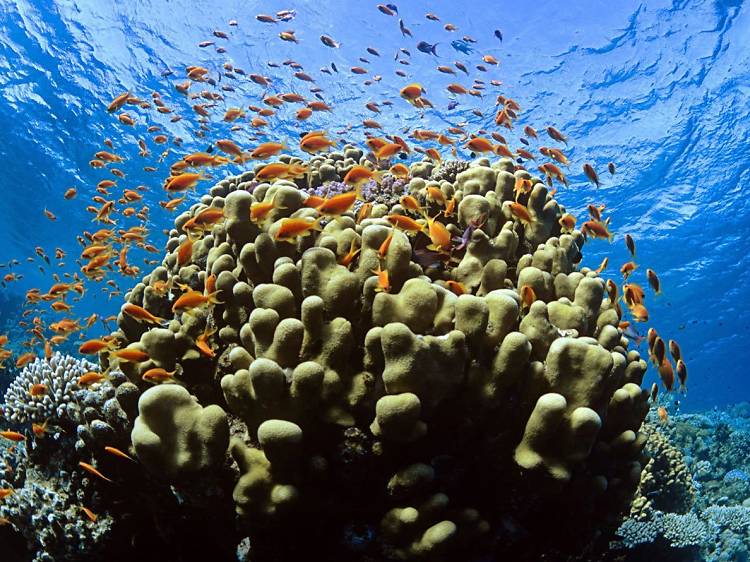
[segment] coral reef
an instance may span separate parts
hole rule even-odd
[[[352,209],[325,223],[320,233],[287,241],[278,238],[285,221],[317,216],[302,204],[307,196],[293,182],[257,183],[252,172],[224,179],[187,212],[176,218],[163,263],[129,291],[125,300],[171,322],[152,328],[121,312],[114,338],[126,349],[145,354],[143,361],[111,361],[141,393],[131,439],[139,461],[158,478],[184,485],[193,476],[221,468],[228,452],[240,472],[232,494],[255,561],[295,555],[313,547],[330,555],[439,560],[482,553],[535,555],[550,550],[573,554],[616,526],[638,484],[645,437],[638,432],[648,408],[640,383],[647,366],[617,327],[619,316],[605,297],[604,282],[594,271],[577,268],[584,240],[580,232],[561,233],[558,220],[564,211],[541,182],[507,160],[449,165],[440,183],[428,179],[436,167],[428,162],[411,164],[412,180],[365,185],[365,198],[383,201],[358,224]],[[445,212],[444,229],[467,242],[450,256],[429,250],[430,225],[421,223],[421,233],[395,229],[386,214],[409,215],[398,202],[399,184],[434,217],[446,203],[427,196],[427,186],[436,186],[457,204],[452,214]],[[314,192],[329,196],[349,189],[337,182],[364,156],[360,150],[345,146],[344,151],[309,160]],[[519,199],[534,217],[532,224],[521,223],[510,210],[516,177],[530,177],[534,188]],[[558,521],[550,541],[502,540],[510,522],[527,537],[549,532],[551,520]],[[208,225],[197,238],[188,228],[206,211],[219,210],[220,220]],[[149,389],[142,375],[153,370],[170,374],[172,384]],[[274,205],[266,221],[250,221],[250,210],[259,201]],[[175,251],[187,236],[194,236],[191,259],[178,264]],[[179,299],[190,292],[199,304],[179,310]],[[355,246],[360,254],[347,266],[336,263]],[[518,294],[531,287],[537,300],[527,307]],[[307,515],[315,511],[330,514],[323,527]],[[171,293],[156,290],[157,283],[175,279]],[[386,286],[372,271],[380,268],[388,274]],[[572,508],[581,512],[578,518],[561,517]],[[282,538],[292,531],[298,538],[293,545]]]

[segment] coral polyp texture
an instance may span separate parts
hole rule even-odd
[[[619,328],[620,312],[606,295],[604,278],[580,264],[585,237],[577,229],[562,233],[559,220],[565,211],[541,181],[507,160],[457,162],[439,176],[432,161],[412,164],[412,179],[399,187],[420,209],[393,193],[393,180],[385,181],[387,193],[362,213],[350,207],[312,223],[321,215],[307,203],[306,181],[255,182],[256,169],[220,181],[174,221],[164,261],[126,294],[126,301],[166,320],[161,327],[140,321],[122,309],[113,337],[138,360],[102,354],[103,366],[118,367],[141,394],[131,419],[133,453],[156,481],[180,486],[181,494],[200,489],[202,477],[231,479],[234,507],[253,560],[278,559],[311,551],[331,559],[456,560],[480,556],[576,555],[606,541],[617,528],[640,481],[646,437],[638,431],[648,410],[647,395],[640,387],[647,365]],[[355,164],[368,164],[359,149],[345,146],[344,151],[308,161],[310,181],[320,196],[354,189],[338,183]],[[527,180],[532,189],[517,192],[518,179]],[[290,223],[301,229],[299,237],[286,234]],[[518,216],[517,203],[528,209],[529,218]],[[302,162],[284,155],[284,164]]]

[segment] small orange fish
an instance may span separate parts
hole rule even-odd
[[[338,264],[348,268],[361,249],[356,247],[357,240],[354,237],[351,242],[349,250],[347,254],[338,260]]]
[[[171,176],[166,183],[164,189],[171,192],[182,191],[195,187],[200,180],[208,179],[203,174],[199,174],[187,172],[188,173],[182,173],[176,176]]]
[[[273,142],[265,142],[258,146],[250,153],[250,157],[254,159],[265,159],[274,156],[283,150],[287,148],[285,144]]]
[[[375,290],[379,292],[390,292],[391,287],[389,281],[388,270],[383,270],[381,266],[379,265],[377,270],[371,270],[377,276],[378,280],[378,284]]]
[[[457,281],[453,280],[449,280],[445,282],[446,287],[456,295],[460,296],[469,292],[468,288],[463,284]]]
[[[125,348],[127,349],[123,349],[111,352],[111,355],[123,361],[128,362],[133,362],[137,363],[146,361],[150,358],[147,352],[134,349],[129,349]]]
[[[36,354],[33,352],[28,352],[23,354],[18,357],[15,364],[16,368],[20,369],[37,358]]]
[[[343,182],[349,185],[353,185],[358,186],[368,181],[372,180],[379,182],[383,174],[383,171],[373,171],[361,165],[354,165],[344,177]]]
[[[0,488],[0,500],[2,500],[14,493],[14,489],[10,488]]]
[[[680,392],[686,392],[687,390],[686,384],[687,378],[687,368],[685,363],[682,359],[678,359],[676,365],[677,377],[680,384],[679,388]]]
[[[634,261],[630,261],[622,265],[619,272],[623,275],[623,279],[626,280],[638,266]]]
[[[657,410],[657,413],[661,423],[665,424],[668,423],[669,419],[667,410],[664,406],[660,406]]]
[[[290,241],[294,241],[301,236],[306,236],[314,230],[321,231],[320,222],[323,218],[319,216],[317,219],[310,221],[300,218],[286,218],[281,221],[281,224],[274,237],[277,240]]]
[[[598,274],[602,273],[606,267],[607,267],[609,258],[605,257],[602,261],[598,268],[594,271]]]
[[[216,298],[217,292],[212,293],[205,295],[197,291],[192,290],[188,290],[175,301],[172,307],[172,312],[176,312],[181,311],[186,312],[203,305],[220,304],[222,303]]]
[[[80,467],[91,474],[108,482],[112,482],[113,481],[105,476],[93,466],[90,464],[82,461],[78,463]]]
[[[106,349],[110,349],[117,344],[113,341],[107,341],[100,339],[91,339],[81,344],[78,349],[79,353],[86,355],[90,355],[98,353]]]
[[[209,358],[213,358],[216,354],[208,342],[208,338],[216,332],[216,328],[212,328],[206,327],[203,333],[196,338],[195,344],[199,351],[205,356]]]
[[[660,295],[661,293],[660,285],[660,281],[656,273],[651,269],[647,269],[646,271],[649,284],[653,290],[656,295]]]
[[[137,462],[137,461],[119,449],[109,446],[105,446],[104,449],[107,452],[115,456],[129,460],[133,462]]]
[[[156,384],[160,384],[165,382],[174,381],[174,375],[176,371],[168,372],[162,368],[156,367],[148,370],[142,375],[142,380]]]
[[[416,233],[425,230],[425,226],[413,219],[404,215],[391,214],[385,217],[387,221],[397,228],[404,231]]]
[[[532,287],[528,285],[523,285],[520,290],[519,293],[521,300],[521,305],[522,310],[526,310],[530,307],[533,302],[537,300],[536,294]]]
[[[87,387],[101,382],[108,378],[104,374],[97,372],[93,371],[89,371],[80,376],[77,381],[77,385],[83,387]]]
[[[582,226],[581,231],[588,236],[597,239],[606,239],[610,242],[614,239],[614,235],[609,230],[606,224],[592,220],[588,220]]]
[[[18,432],[10,430],[0,431],[0,437],[12,441],[16,442],[25,441],[26,437],[22,434]]]
[[[527,208],[523,205],[519,203],[515,202],[509,202],[508,205],[512,215],[516,218],[519,219],[522,224],[526,225],[530,225],[534,220],[531,216]]]
[[[127,303],[122,306],[122,312],[133,318],[139,322],[145,322],[156,325],[162,324],[166,320],[155,316],[140,306],[131,303]]]
[[[640,303],[636,303],[629,308],[634,320],[638,322],[647,322],[649,318],[648,312],[645,306]]]
[[[40,383],[31,385],[29,390],[29,394],[33,397],[35,397],[47,394],[48,390],[47,385]]]
[[[488,139],[481,137],[475,137],[470,140],[466,143],[466,147],[474,152],[480,153],[489,152],[494,152],[494,146]]]
[[[601,185],[597,174],[592,165],[586,162],[583,166],[583,170],[586,175],[592,183],[594,183],[597,188]]]
[[[89,520],[93,523],[97,522],[98,516],[89,509],[83,506],[79,506]]]
[[[445,225],[434,218],[427,217],[428,227],[428,235],[431,241],[431,244],[427,246],[427,249],[445,254],[449,254],[452,246],[451,241],[451,236]]]

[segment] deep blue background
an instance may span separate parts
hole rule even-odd
[[[586,263],[595,267],[608,252],[611,273],[627,259],[621,235],[629,231],[638,242],[639,281],[645,285],[644,269],[651,266],[661,274],[664,296],[646,300],[655,326],[663,335],[679,339],[690,370],[689,393],[682,407],[696,409],[750,398],[747,373],[750,356],[747,313],[750,267],[750,207],[745,193],[750,175],[750,10],[740,2],[589,1],[559,2],[402,2],[399,12],[415,38],[402,38],[396,19],[378,13],[374,2],[340,1],[294,3],[234,1],[0,1],[0,147],[2,207],[0,262],[33,255],[34,246],[78,252],[75,235],[93,226],[83,208],[102,174],[86,164],[106,136],[114,139],[119,152],[133,159],[120,166],[129,173],[124,186],[151,185],[152,230],[157,235],[170,219],[158,206],[160,176],[142,173],[135,140],[146,132],[143,118],[135,130],[120,125],[103,110],[115,94],[127,89],[146,99],[156,89],[171,106],[190,116],[187,104],[171,86],[189,64],[204,64],[216,72],[224,60],[274,79],[273,92],[295,91],[308,95],[308,85],[292,78],[289,67],[269,68],[265,62],[295,59],[313,76],[336,112],[316,114],[307,126],[338,130],[351,123],[350,139],[362,141],[361,119],[373,116],[363,106],[368,101],[394,100],[377,118],[389,132],[405,127],[440,129],[467,119],[471,130],[492,126],[494,89],[482,100],[471,97],[450,113],[445,85],[454,81],[470,86],[469,79],[438,74],[434,66],[461,60],[473,67],[484,53],[496,56],[502,64],[485,74],[475,71],[472,77],[503,80],[502,92],[522,104],[521,122],[541,129],[551,123],[570,136],[571,186],[560,193],[560,200],[581,217],[587,202],[605,203],[619,238],[612,246],[600,241],[585,247]],[[398,90],[410,81],[421,81],[437,108],[423,116],[398,98]],[[294,107],[285,108],[274,121],[274,138],[297,137]],[[18,270],[26,277],[6,292],[50,285],[34,264],[23,263]],[[216,28],[231,33],[225,56],[196,46]],[[77,312],[114,312],[118,305],[93,289]],[[273,25],[258,23],[253,16],[287,8],[297,9],[295,21]],[[594,162],[605,182],[597,193],[580,173],[583,161]],[[380,83],[369,87],[346,69],[358,64],[384,76]],[[258,104],[263,89],[245,81],[232,100]],[[456,52],[449,43],[465,33],[479,40],[471,56]],[[415,49],[418,39],[438,43],[438,60]],[[393,60],[397,47],[410,48],[412,65],[404,67]],[[343,44],[339,50],[326,49],[317,38],[325,32]],[[296,45],[279,41],[277,33],[294,28],[301,43]],[[333,60],[342,72],[331,77],[317,71]],[[169,132],[191,139],[185,122],[170,126]],[[64,201],[61,194],[72,185],[79,189],[78,201]],[[45,206],[58,215],[58,222],[48,222],[41,213]],[[619,166],[613,181],[604,168],[611,159]],[[381,50],[380,60],[364,52],[367,45]],[[442,18],[439,24],[423,18],[429,10]],[[455,34],[441,29],[447,21],[459,26]],[[497,27],[505,34],[502,45],[492,34]],[[474,107],[484,110],[484,120],[469,113]],[[175,69],[175,77],[160,77],[165,68]],[[410,75],[405,79],[393,74],[398,67]],[[205,148],[205,140],[184,147]],[[238,19],[239,27],[229,28],[229,19]],[[252,146],[243,133],[234,138]]]

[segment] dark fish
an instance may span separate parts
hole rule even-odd
[[[529,141],[526,139],[522,137],[519,139],[524,145],[529,146]]]
[[[338,73],[338,70],[335,64],[335,63],[332,62],[331,64],[331,68],[336,72]]]
[[[467,67],[462,63],[459,61],[455,61],[455,63],[454,63],[457,68],[462,71],[467,75],[469,75]]]
[[[405,25],[402,19],[399,19],[399,27],[402,33],[402,35],[406,36],[413,37],[412,33],[411,32]]]
[[[170,69],[166,69],[160,73],[162,77],[167,77],[173,74],[174,72],[174,71]]]
[[[380,56],[379,52],[375,49],[371,47],[366,48],[367,52],[375,56]]]
[[[481,65],[476,65],[476,68],[481,71],[486,73],[487,69],[485,66]]]
[[[432,54],[437,56],[436,50],[437,44],[431,44],[425,41],[420,41],[417,45],[417,49],[421,52],[428,54]]]
[[[406,73],[400,70],[396,70],[395,73],[397,75],[401,77],[406,77]]]
[[[612,176],[613,175],[614,175],[616,170],[615,165],[613,162],[609,162],[608,165],[608,170]]]
[[[395,13],[398,13],[398,9],[396,5],[391,3],[390,4],[386,4],[387,7]]]
[[[205,151],[205,152],[210,154],[213,153],[214,149],[214,145],[213,144],[209,144]]]
[[[274,68],[278,68],[281,66],[277,63],[271,62],[267,62],[268,66]],[[243,74],[245,72],[238,72],[238,70],[236,68],[235,71],[236,72],[239,74]]]
[[[636,253],[636,249],[635,242],[633,238],[630,234],[626,234],[625,237],[625,242],[629,252],[630,252],[631,256],[635,257]]]
[[[332,73],[328,68],[324,67],[323,66],[320,70],[320,72],[330,75],[332,75]]]
[[[477,40],[467,35],[465,35],[462,37],[463,41],[464,41],[468,43],[476,43],[477,41]]]
[[[448,104],[447,109],[450,110],[455,109],[459,104],[459,102],[454,100],[455,101],[452,101]]]
[[[401,52],[407,55],[407,56],[411,56],[410,51],[408,49],[404,48],[400,48],[400,52]]]
[[[363,57],[359,57],[359,61],[365,63],[365,64],[369,64],[370,62],[369,60]]]
[[[334,48],[339,48],[340,44],[335,40],[331,37],[326,35],[321,35],[320,38],[323,44],[329,47]]]
[[[460,40],[455,40],[450,43],[454,49],[461,52],[465,54],[470,54],[475,51],[470,45],[470,44],[464,41]]]
[[[284,10],[277,12],[276,16],[279,20],[287,22],[292,20],[296,16],[296,12],[295,10],[291,10],[287,9],[289,10]]]
[[[497,30],[494,30],[494,34],[501,42],[503,41],[503,37],[502,33],[499,29],[495,29]]]

